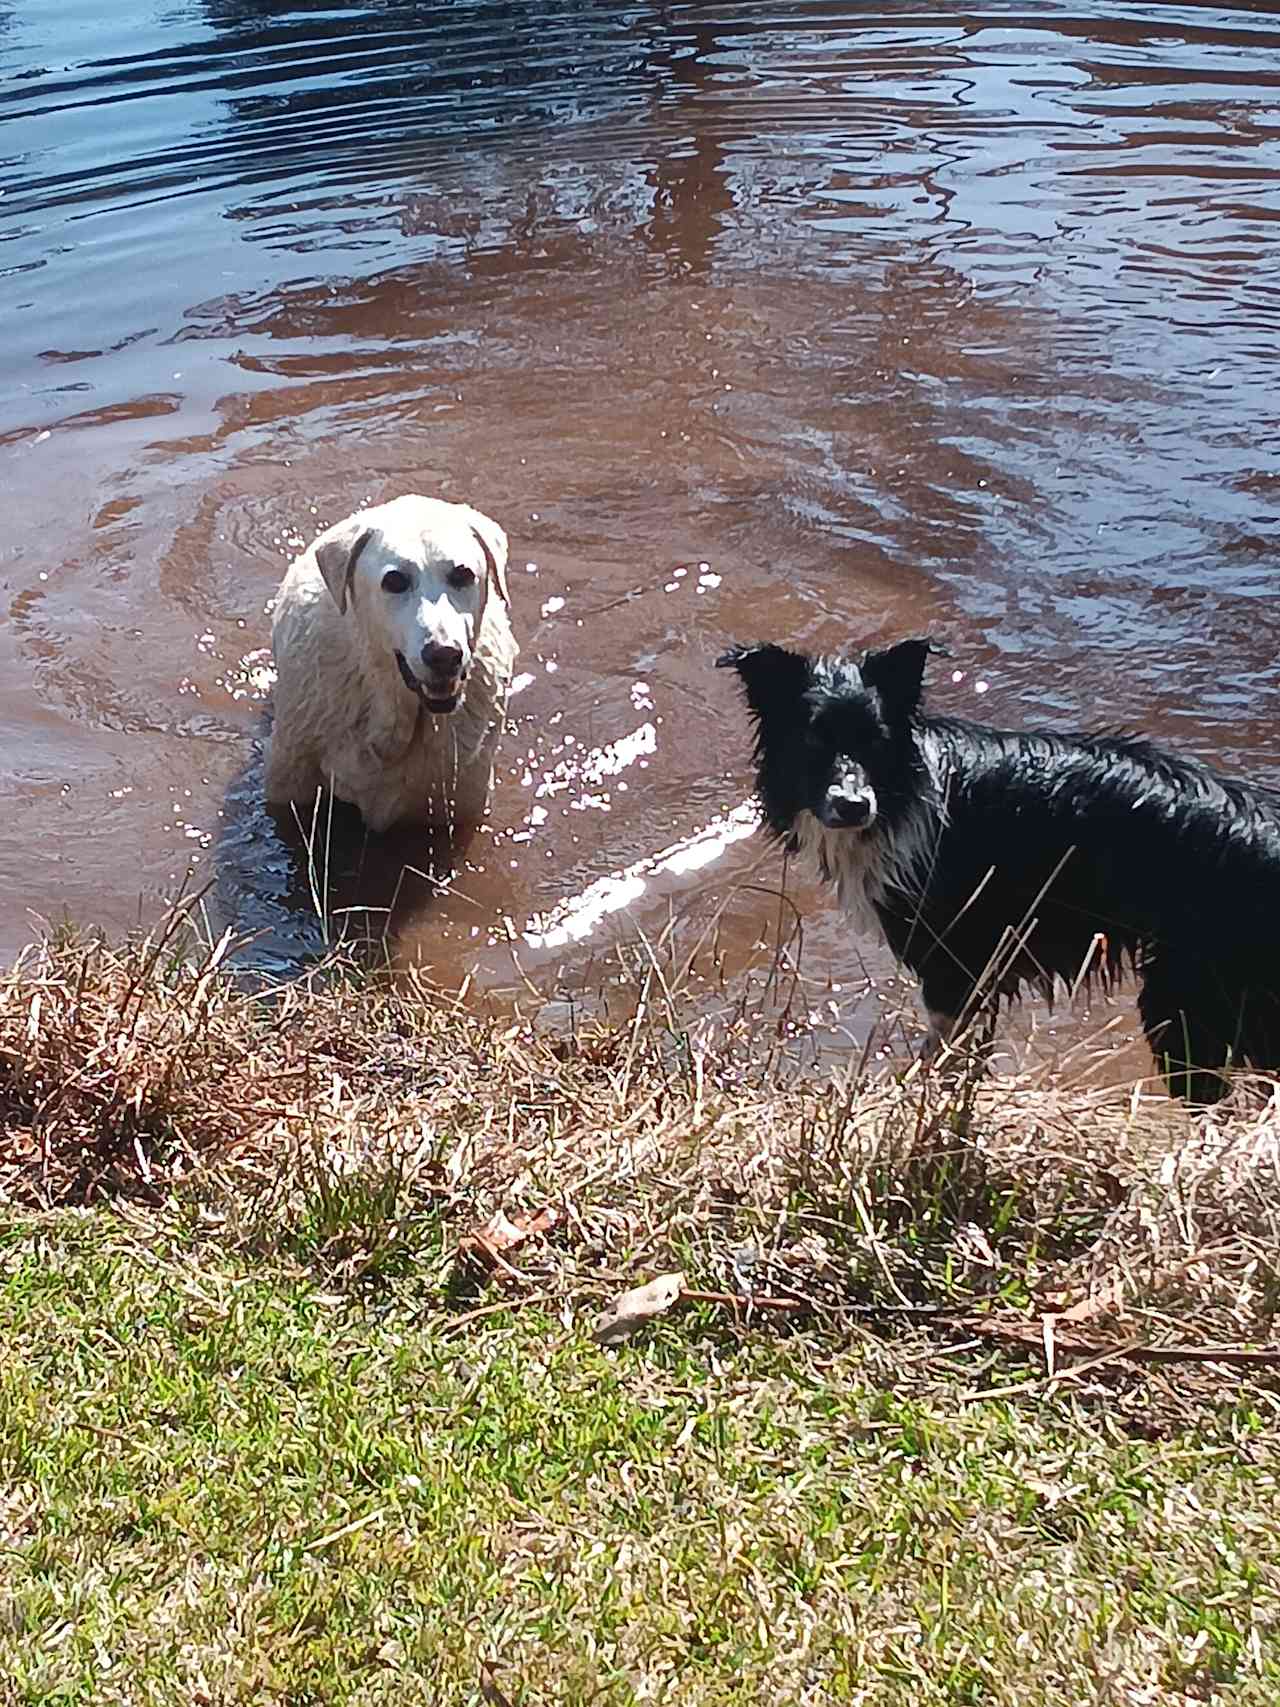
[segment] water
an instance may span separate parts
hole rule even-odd
[[[935,703],[1001,720],[1138,727],[1275,782],[1280,679],[1275,560],[1280,521],[1280,6],[987,5],[964,9],[749,0],[734,4],[327,4],[27,2],[0,7],[0,473],[2,503],[0,950],[17,950],[40,918],[129,924],[189,880],[282,966],[313,950],[318,930],[299,856],[259,809],[254,768],[267,602],[297,542],[362,503],[414,489],[474,501],[509,529],[524,671],[489,831],[445,898],[400,873],[426,851],[323,838],[338,878],[329,907],[395,905],[398,947],[452,987],[576,992],[634,929],[707,949],[706,975],[740,972],[790,921],[779,860],[743,833],[747,735],[730,680],[709,663],[730,638],[836,645],[929,630],[955,654],[934,676]],[[802,1010],[865,1033],[864,974],[885,970],[791,877],[788,891],[805,915]]]

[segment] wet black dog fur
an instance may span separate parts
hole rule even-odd
[[[935,1043],[1032,987],[1051,998],[1058,986],[1111,985],[1125,970],[1137,973],[1141,1024],[1171,1091],[1197,1103],[1219,1098],[1230,1065],[1280,1070],[1280,797],[1133,737],[1007,731],[921,711],[923,677],[931,642],[912,639],[850,659],[806,656],[772,645],[733,648],[716,661],[739,674],[756,727],[756,786],[765,826],[792,851],[810,851],[856,921],[879,926],[896,958],[919,977]]]

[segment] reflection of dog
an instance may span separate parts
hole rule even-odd
[[[410,494],[347,518],[320,536],[289,568],[276,598],[272,642],[278,681],[264,787],[268,802],[310,808],[321,785],[356,806],[371,830],[382,831],[397,823],[421,823],[465,833],[483,817],[517,649],[508,618],[507,537],[494,521],[468,506]]]
[[[792,850],[811,850],[848,911],[881,928],[896,956],[918,975],[936,1039],[1029,986],[1050,995],[1055,983],[1109,982],[1128,965],[1138,973],[1140,1012],[1148,1040],[1174,1092],[1198,1101],[1214,1100],[1224,1088],[1219,1070],[1231,1063],[1280,1070],[1280,799],[1136,739],[1007,732],[918,712],[929,642],[912,639],[854,661],[809,658],[771,645],[733,649],[717,662],[738,671],[757,725],[757,790],[767,828]]]

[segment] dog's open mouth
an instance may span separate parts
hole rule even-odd
[[[455,711],[461,696],[462,681],[459,677],[450,682],[437,682],[423,683],[411,670],[403,654],[397,650],[395,654],[400,673],[405,685],[422,703],[427,710],[436,714],[446,714]]]

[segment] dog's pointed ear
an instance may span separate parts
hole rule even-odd
[[[765,711],[786,704],[794,704],[812,684],[812,660],[805,655],[769,643],[752,646],[732,646],[715,660],[716,668],[734,668],[744,684],[749,709],[758,717]]]
[[[866,651],[860,665],[860,672],[865,683],[875,689],[890,715],[907,720],[917,711],[922,694],[924,669],[931,653],[944,653],[946,649],[929,638],[918,637],[905,640],[887,648]]]
[[[484,514],[469,506],[467,520],[483,552],[490,582],[505,603],[510,609],[510,593],[507,579],[508,545],[507,535],[500,525]]]
[[[338,523],[319,536],[313,547],[315,559],[328,589],[341,613],[345,615],[357,558],[375,530],[364,525],[360,513]]]

